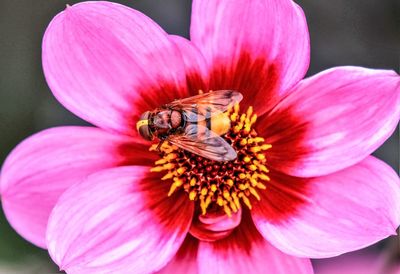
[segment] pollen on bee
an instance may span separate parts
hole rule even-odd
[[[266,165],[267,160],[266,153],[272,146],[266,143],[264,138],[258,136],[254,128],[258,116],[251,107],[241,114],[239,104],[235,104],[225,113],[231,122],[230,130],[222,137],[230,143],[237,153],[237,157],[234,161],[220,162],[207,159],[165,142],[160,147],[161,159],[157,160],[151,171],[162,173],[162,181],[172,182],[167,196],[171,196],[180,191],[186,192],[190,200],[195,202],[202,214],[206,214],[209,207],[213,204],[218,206],[229,216],[237,212],[243,205],[250,209],[252,208],[251,200],[261,200],[260,191],[265,191],[270,180],[269,171]],[[157,151],[157,143],[150,147],[151,151]]]

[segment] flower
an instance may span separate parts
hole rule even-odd
[[[148,17],[127,7],[107,2],[85,2],[69,7],[54,18],[46,31],[43,41],[43,67],[47,81],[53,93],[66,108],[97,127],[61,127],[45,130],[25,140],[5,159],[0,178],[0,189],[4,211],[11,225],[25,238],[40,247],[47,248],[54,261],[69,273],[245,273],[313,273],[309,259],[334,256],[369,245],[393,234],[400,223],[400,188],[398,176],[388,165],[369,155],[391,135],[400,119],[400,77],[393,71],[348,67],[333,68],[302,81],[309,65],[309,38],[305,17],[300,7],[288,0],[221,1],[195,0],[193,4],[190,40],[167,34]],[[248,163],[243,159],[242,173],[232,173],[231,181],[220,180],[224,188],[235,187],[235,191],[224,194],[207,206],[201,202],[214,189],[211,185],[193,195],[183,189],[197,186],[199,177],[191,186],[188,170],[178,169],[164,163],[182,156],[183,152],[167,145],[162,151],[163,158],[148,150],[151,144],[138,136],[135,126],[141,114],[178,98],[185,98],[206,90],[235,89],[244,95],[240,108],[246,116],[233,136],[244,139],[256,137],[242,135],[250,124],[258,137]],[[230,169],[229,163],[205,163],[188,155],[200,169],[196,176],[208,169]],[[229,114],[242,115],[238,107]],[[256,194],[249,191],[260,183],[264,185],[256,188]],[[173,171],[172,178],[160,179]],[[240,178],[244,186],[237,185]]]

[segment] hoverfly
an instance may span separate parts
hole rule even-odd
[[[153,140],[155,137],[161,140],[158,149],[164,141],[168,141],[176,146],[200,156],[217,161],[227,161],[234,160],[237,156],[235,150],[221,136],[229,131],[231,125],[230,119],[223,113],[235,104],[240,102],[243,97],[241,93],[231,90],[218,90],[174,101],[152,111],[147,111],[142,114],[137,124],[137,130],[142,137],[147,140]]]

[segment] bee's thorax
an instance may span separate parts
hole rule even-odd
[[[171,113],[170,121],[171,123],[171,127],[175,129],[181,126],[182,124],[182,116],[181,112],[174,110]]]

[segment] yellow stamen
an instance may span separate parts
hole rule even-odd
[[[248,156],[245,156],[243,159],[243,160],[245,163],[249,163],[251,160],[252,159]]]
[[[184,167],[181,167],[176,170],[179,175],[181,175],[188,169]]]
[[[163,166],[157,166],[152,168],[149,170],[152,172],[159,172],[164,170]]]
[[[189,199],[193,201],[194,201],[197,195],[197,192],[195,191],[191,191],[189,194]]]
[[[260,197],[256,190],[254,188],[250,187],[249,189],[251,194],[257,198],[257,200],[260,200]]]
[[[253,113],[253,108],[254,107],[250,106],[247,111],[246,114],[247,117],[250,117]]]
[[[217,198],[217,203],[219,206],[223,206],[224,204],[224,200],[220,197]]]
[[[266,159],[264,154],[260,154],[262,153],[256,155],[257,159],[261,161]]]
[[[233,216],[232,215],[231,209],[226,205],[224,205],[224,210],[225,212],[228,216],[229,217]]]
[[[170,170],[174,168],[175,166],[175,164],[171,163],[166,163],[168,164],[164,164],[163,167],[165,170]]]
[[[164,158],[157,160],[155,163],[155,165],[162,165],[168,162],[169,161],[165,158]]]
[[[168,173],[161,178],[161,180],[165,180],[170,179],[174,177],[174,172],[170,172]]]
[[[267,150],[273,147],[271,146],[273,145],[267,144],[265,144],[261,146],[262,151],[263,150]]]
[[[261,173],[259,175],[258,173],[258,178],[259,178],[264,181],[270,181],[270,180],[269,176],[265,175],[267,174]]]
[[[170,196],[174,193],[177,188],[181,186],[183,182],[181,180],[177,179],[171,186],[169,191],[168,196]]]
[[[257,166],[255,165],[249,165],[248,168],[252,171],[256,171],[257,170]]]
[[[261,183],[257,183],[257,188],[264,190],[266,189],[266,186],[265,185]]]

